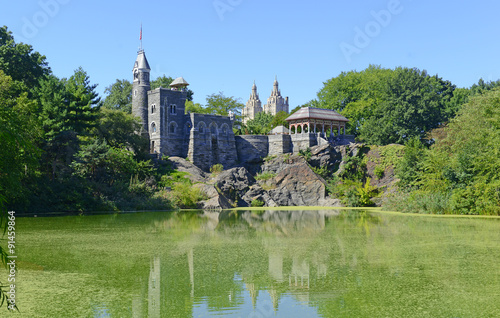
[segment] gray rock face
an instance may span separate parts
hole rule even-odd
[[[193,183],[200,182],[205,182],[207,178],[207,174],[204,172],[199,168],[190,162],[185,159],[178,157],[169,157],[169,161],[173,162],[172,163],[173,168],[179,170],[177,171],[185,172],[189,173],[189,176],[187,176]]]
[[[311,166],[319,168],[325,166],[330,170],[332,170],[339,165],[342,160],[342,156],[340,152],[339,152],[333,147],[329,144],[317,146],[311,148],[312,155],[309,163]]]
[[[255,179],[253,177],[246,169],[242,167],[237,167],[239,168],[234,168],[224,171],[218,175],[215,182],[215,186],[218,190],[220,194],[224,196],[231,201],[236,202],[249,190],[250,186],[255,183]]]
[[[228,209],[233,208],[233,206],[228,200],[228,199],[221,195],[216,195],[216,196],[209,199],[210,200],[201,201],[197,204],[199,209],[208,210],[217,210]]]
[[[325,199],[325,194],[326,190],[325,181],[320,177],[316,175],[306,163],[301,163],[286,168],[279,173],[275,178],[276,185],[276,189],[270,190],[269,193],[270,197],[280,206],[311,206],[318,205],[320,201]]]
[[[255,200],[259,200],[265,203],[265,206],[270,207],[274,207],[278,206],[276,202],[271,198],[267,191],[264,190],[260,185],[256,184],[252,185],[242,198],[250,207],[252,201]]]

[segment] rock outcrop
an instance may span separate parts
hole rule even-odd
[[[190,162],[183,158],[179,157],[169,157],[169,161],[172,163],[172,167],[177,170],[183,172],[187,172],[188,174],[187,178],[188,177],[193,183],[200,182],[205,182],[207,178],[207,174],[199,168]]]
[[[305,163],[299,163],[286,168],[277,174],[275,178],[276,189],[269,190],[270,197],[280,206],[313,206],[318,205],[320,200],[324,200],[326,192],[326,184],[324,180],[313,172],[311,168]]]
[[[250,188],[251,185],[255,183],[254,177],[243,167],[237,167],[224,171],[217,176],[215,182],[215,186],[219,193],[229,200],[235,204],[241,205],[240,200]]]

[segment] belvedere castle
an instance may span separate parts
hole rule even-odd
[[[293,134],[257,135],[235,136],[233,132],[233,116],[225,116],[191,113],[185,114],[185,104],[187,97],[186,88],[189,84],[180,76],[170,84],[170,88],[158,88],[151,91],[150,82],[150,67],[142,48],[138,53],[133,69],[132,114],[142,120],[142,134],[149,140],[151,153],[160,156],[176,156],[185,158],[207,172],[212,165],[220,163],[226,169],[244,163],[258,162],[263,158],[269,155],[297,152],[308,147],[334,141],[326,139],[326,132],[331,131],[330,137],[334,137],[334,127],[338,129],[336,142],[351,141],[351,136],[345,136],[345,124],[348,120],[335,112],[310,108],[303,108],[288,118]],[[263,110],[254,83],[251,97],[243,111],[244,118],[251,119],[260,111],[268,112],[274,115],[280,111],[288,112],[288,98],[281,97],[277,80],[275,80],[272,92]],[[344,135],[340,135],[342,127],[344,131]]]

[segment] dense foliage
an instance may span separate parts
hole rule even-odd
[[[452,119],[448,125],[433,132],[432,136],[436,139],[434,145],[429,149],[425,149],[414,140],[406,146],[403,164],[397,169],[401,179],[401,192],[397,200],[393,200],[391,207],[398,210],[432,213],[485,214],[500,215],[500,89],[494,89],[477,95],[469,100],[459,111],[456,117]],[[407,198],[401,201],[401,197]]]

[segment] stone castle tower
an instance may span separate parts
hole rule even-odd
[[[284,111],[289,114],[289,102],[288,97],[283,98],[279,89],[279,84],[276,78],[273,85],[273,89],[267,103],[263,108],[261,104],[255,83],[254,83],[250,97],[242,111],[243,123],[245,123],[252,119],[254,119],[257,114],[263,111],[270,114],[274,116],[280,111]]]
[[[145,55],[144,50],[140,50],[134,65],[133,72],[133,81],[132,104],[132,114],[136,117],[141,118],[142,124],[142,129],[141,133],[145,135],[148,133],[148,109],[147,105],[148,95],[147,95],[150,88],[150,73],[151,69]]]
[[[175,156],[189,159],[192,163],[204,170],[208,171],[212,165],[220,163],[226,168],[232,166],[236,163],[237,157],[234,134],[232,129],[233,123],[230,117],[195,113],[185,114],[185,104],[187,97],[187,92],[185,88],[189,85],[182,77],[177,78],[170,84],[170,88],[157,88],[151,91],[150,82],[150,67],[143,50],[139,50],[134,66],[133,71],[132,114],[140,119],[142,124],[141,134],[149,140],[151,153],[161,156]]]
[[[246,107],[244,107],[242,113],[243,121],[244,125],[247,121],[255,118],[255,115],[263,111],[258,93],[257,92],[257,87],[255,83],[255,81],[252,87],[252,92],[249,99],[246,104]]]

